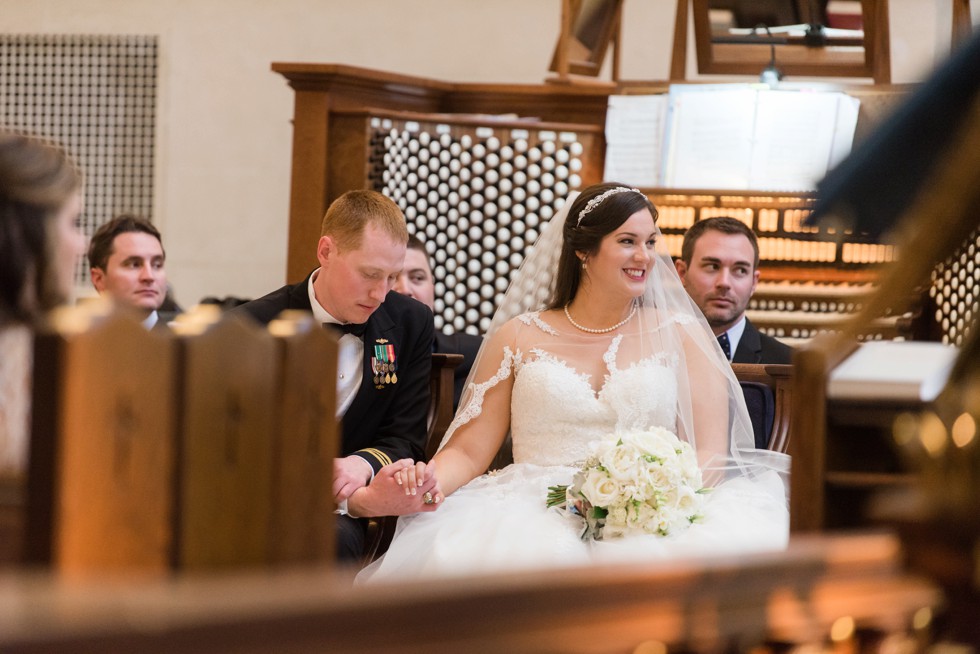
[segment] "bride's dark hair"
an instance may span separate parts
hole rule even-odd
[[[596,253],[603,238],[619,227],[633,214],[644,209],[649,210],[656,223],[658,211],[644,193],[634,191],[625,185],[613,182],[592,185],[583,190],[572,204],[562,229],[562,247],[552,295],[547,309],[560,309],[574,299],[581,281],[582,262],[577,253],[583,253],[588,257]],[[580,215],[590,201],[616,188],[629,190],[608,195],[580,219]]]

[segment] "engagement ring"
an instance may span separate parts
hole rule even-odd
[[[432,504],[434,503],[434,499],[431,493],[426,491],[423,495],[423,502],[428,505],[428,504]]]

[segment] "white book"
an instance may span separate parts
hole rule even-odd
[[[935,342],[911,341],[870,341],[862,344],[846,359],[830,373],[827,392],[830,399],[855,399],[859,400],[876,399],[905,400],[929,402],[937,397],[945,385],[958,354],[957,347]]]

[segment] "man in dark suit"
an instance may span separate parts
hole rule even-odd
[[[265,325],[287,309],[310,310],[317,319],[340,330],[337,377],[338,417],[342,417],[341,457],[335,458],[333,492],[338,505],[338,557],[348,561],[357,560],[364,549],[364,522],[350,516],[385,515],[391,508],[369,506],[370,492],[360,495],[374,483],[392,483],[388,467],[402,459],[423,460],[429,407],[429,381],[434,327],[432,314],[424,305],[390,291],[403,267],[408,233],[404,217],[393,201],[374,191],[349,191],[331,204],[323,220],[316,252],[320,267],[299,284],[289,285],[233,309],[230,313],[248,315]]]
[[[110,299],[117,307],[134,312],[148,329],[165,325],[179,312],[168,295],[165,261],[166,257],[160,233],[152,223],[141,217],[130,215],[121,215],[101,225],[90,240],[88,256],[92,284],[101,295]],[[174,306],[174,310],[164,311],[165,302]]]
[[[688,293],[700,308],[730,361],[742,363],[789,364],[792,358],[792,348],[781,342],[758,331],[744,314],[759,279],[759,250],[755,233],[741,221],[730,217],[716,217],[698,221],[684,235],[681,258],[675,261],[677,271]]]
[[[406,253],[405,266],[394,288],[398,292],[420,301],[434,311],[434,280],[431,265],[423,242],[415,236],[410,236]],[[473,334],[461,333],[448,334],[436,331],[434,345],[434,352],[455,354],[463,354],[463,362],[454,370],[454,397],[453,410],[457,409],[465,383],[482,343],[482,337]]]

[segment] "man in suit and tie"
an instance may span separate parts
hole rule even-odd
[[[337,377],[338,417],[342,418],[341,455],[334,460],[333,494],[338,505],[338,557],[344,561],[358,560],[364,548],[365,524],[349,515],[385,515],[385,509],[372,510],[360,499],[372,482],[392,482],[384,467],[403,459],[423,460],[429,407],[429,382],[434,325],[432,313],[420,303],[391,291],[404,265],[408,234],[405,219],[397,205],[379,192],[360,190],[347,192],[330,205],[323,220],[316,253],[320,266],[299,284],[288,285],[234,309],[229,313],[249,316],[266,325],[286,309],[311,311],[317,320],[340,330]]]
[[[90,240],[88,256],[92,284],[101,296],[108,297],[117,306],[134,312],[148,329],[166,325],[175,315],[177,311],[163,311],[163,305],[168,301],[165,262],[166,257],[159,231],[146,219],[131,215],[121,215],[100,226]]]
[[[744,314],[759,279],[759,254],[757,237],[751,229],[739,220],[729,217],[715,217],[696,222],[684,235],[681,258],[675,261],[677,271],[688,293],[701,309],[725,353],[733,363],[789,364],[792,359],[792,348],[781,342],[758,331]]]
[[[405,266],[394,288],[398,292],[420,301],[434,311],[434,280],[429,258],[423,242],[415,236],[410,236],[406,253]],[[435,333],[434,352],[440,353],[463,354],[463,362],[454,370],[454,397],[453,410],[457,409],[465,383],[482,343],[482,337],[473,334],[461,333],[446,334],[440,331]]]

